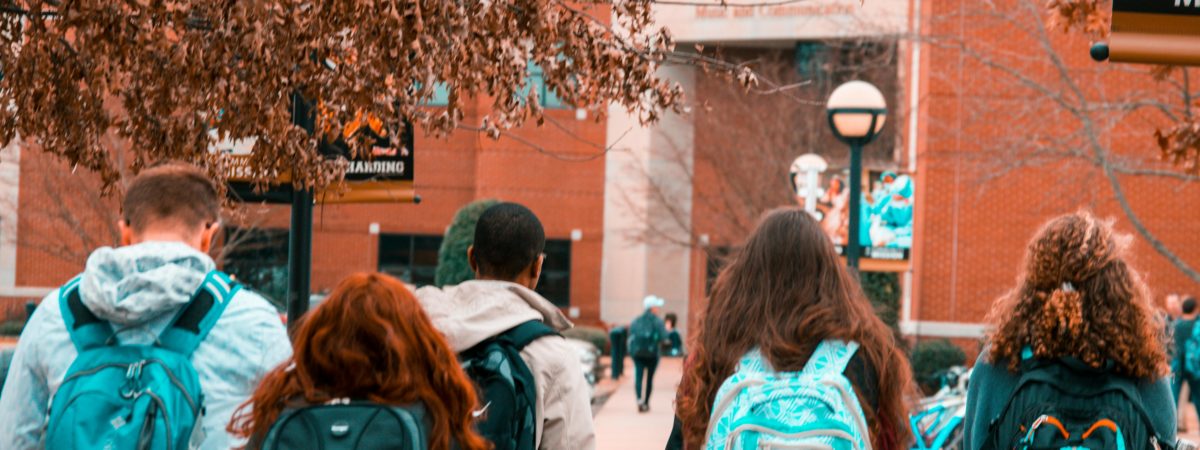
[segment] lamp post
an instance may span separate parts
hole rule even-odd
[[[828,163],[820,155],[810,153],[798,157],[793,163],[790,169],[792,187],[797,197],[804,199],[804,209],[816,218],[816,201],[824,192],[819,186],[819,175],[828,169]]]
[[[827,102],[827,117],[835,137],[850,146],[850,179],[849,226],[845,252],[848,266],[857,270],[861,249],[859,234],[861,223],[861,197],[862,147],[872,141],[882,129],[886,118],[886,101],[882,93],[872,84],[862,81],[850,81],[838,87],[830,96]]]

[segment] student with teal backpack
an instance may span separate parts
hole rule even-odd
[[[643,313],[633,320],[629,328],[629,341],[628,348],[635,367],[635,388],[638,404],[639,412],[647,412],[650,408],[650,397],[652,392],[654,376],[661,356],[661,348],[667,337],[667,332],[663,320],[658,316],[658,312],[664,304],[664,300],[656,296],[650,295],[643,300],[644,308]]]
[[[21,335],[0,400],[0,450],[97,448],[128,449],[226,449],[242,445],[225,430],[234,409],[248,398],[263,374],[290,355],[290,342],[273,305],[217,270],[208,252],[219,230],[220,199],[214,186],[198,168],[181,164],[168,164],[145,170],[130,182],[122,200],[121,248],[99,248],[89,256],[84,273],[41,301]]]
[[[717,450],[827,448],[842,450],[896,450],[909,447],[911,432],[907,426],[906,397],[915,392],[908,363],[891,330],[877,315],[818,223],[804,210],[789,208],[769,212],[717,278],[691,351],[679,392],[677,411],[684,448]]]

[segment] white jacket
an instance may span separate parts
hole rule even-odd
[[[216,265],[208,256],[181,243],[150,242],[121,248],[102,248],[90,255],[80,286],[81,300],[92,312],[118,329],[118,342],[143,344],[152,343]],[[227,434],[225,430],[235,409],[249,397],[264,374],[291,355],[291,345],[276,309],[258,295],[244,289],[236,294],[211,331],[192,356],[204,396],[207,411],[203,423],[205,437],[201,449],[226,449],[244,444]],[[77,353],[64,324],[56,289],[44,299],[23,331],[0,400],[0,450],[41,449],[49,404]]]
[[[445,336],[456,352],[464,351],[483,341],[530,320],[541,320],[559,332],[573,326],[557,307],[535,292],[518,284],[496,281],[469,281],[442,289],[428,287],[417,290],[416,294],[433,323]],[[590,403],[590,392],[580,366],[578,352],[561,337],[549,336],[534,341],[520,353],[534,375],[537,391],[536,411],[538,448],[549,450],[591,450],[595,448],[594,427]]]

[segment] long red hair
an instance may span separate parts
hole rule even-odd
[[[383,404],[423,403],[431,422],[430,449],[449,449],[452,438],[463,450],[485,450],[491,446],[473,430],[472,411],[478,404],[473,386],[459,365],[454,352],[428,318],[411,292],[398,280],[382,274],[359,273],[344,279],[321,305],[308,313],[299,324],[294,336],[295,353],[292,358],[267,374],[250,399],[238,409],[228,429],[233,434],[253,441],[264,437],[287,403],[298,400],[311,404],[320,404],[336,398],[364,399]]]

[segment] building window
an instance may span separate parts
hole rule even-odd
[[[801,41],[796,43],[794,55],[796,70],[803,80],[814,80],[818,82],[822,82],[826,81],[826,67],[828,63],[828,47],[822,42]]]
[[[535,90],[538,96],[540,104],[544,107],[549,108],[564,109],[569,107],[564,101],[557,96],[553,89],[549,88],[546,84],[544,78],[544,72],[542,68],[531,62],[528,65],[528,79],[526,88],[521,93],[522,100],[527,97],[531,89]]]
[[[443,83],[439,82],[435,86],[434,94],[427,103],[429,106],[448,106],[449,94],[447,86]]]
[[[379,271],[391,275],[415,286],[423,286],[435,284],[438,254],[443,238],[442,236],[426,235],[414,235],[384,234],[380,236],[379,259]]]
[[[571,273],[571,240],[547,240],[544,251],[545,257],[542,274],[536,291],[560,308],[567,308],[571,306],[570,295]]]
[[[223,263],[224,271],[234,277],[243,285],[261,294],[278,307],[285,305],[288,287],[288,230],[274,229],[262,229],[227,227],[220,258]]]

